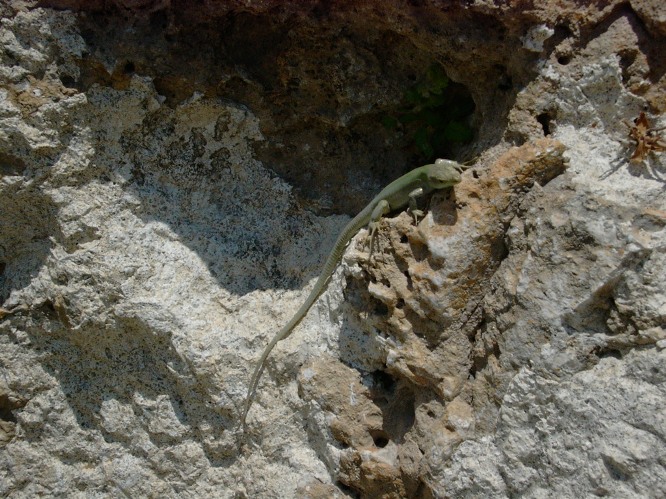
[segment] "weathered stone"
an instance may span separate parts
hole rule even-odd
[[[424,2],[366,0],[353,2],[211,1],[194,8],[182,2],[41,0],[0,4],[0,397],[0,495],[270,497],[665,497],[666,209],[664,153],[647,151],[644,162],[628,162],[637,144],[628,138],[632,121],[643,111],[655,130],[666,125],[665,29],[659,2]],[[368,259],[364,230],[354,239],[324,294],[296,330],[271,356],[240,448],[237,424],[252,367],[266,342],[300,305],[341,227],[386,183],[425,160],[408,125],[383,126],[404,107],[406,95],[434,66],[446,73],[454,100],[474,99],[472,143],[445,146],[438,152],[471,163],[459,186],[432,196],[418,225],[404,212],[382,222],[372,260]]]

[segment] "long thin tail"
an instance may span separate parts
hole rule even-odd
[[[246,428],[246,418],[253,402],[258,384],[264,369],[266,360],[277,343],[283,339],[287,338],[304,317],[322,292],[336,267],[347,245],[357,231],[368,223],[373,205],[369,205],[347,224],[338,238],[325,263],[321,273],[315,285],[304,302],[288,323],[284,326],[280,330],[265,348],[256,366],[250,382],[240,425],[244,433]]]
[[[240,423],[244,432],[246,427],[246,418],[255,396],[257,387],[265,366],[265,362],[268,357],[277,343],[289,336],[293,330],[304,317],[321,292],[319,280],[297,312],[287,324],[280,329],[280,330],[265,348],[256,366],[249,386],[241,421]]]

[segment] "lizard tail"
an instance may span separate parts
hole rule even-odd
[[[372,210],[371,204],[350,221],[339,236],[325,263],[322,271],[315,285],[304,302],[289,322],[285,324],[265,348],[254,370],[249,387],[240,423],[240,427],[245,434],[246,426],[246,418],[253,402],[258,384],[264,369],[266,360],[277,343],[290,335],[293,330],[305,316],[311,307],[322,292],[336,267],[348,243],[358,231],[368,223]]]

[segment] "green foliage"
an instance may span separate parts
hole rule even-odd
[[[442,155],[455,143],[463,143],[472,139],[472,130],[466,123],[466,118],[474,111],[474,102],[461,86],[451,83],[441,66],[433,65],[427,71],[424,78],[406,91],[403,98],[404,104],[399,108],[397,116],[385,116],[381,121],[383,126],[390,131],[401,128],[412,137],[413,146],[428,160],[434,159],[436,155]]]

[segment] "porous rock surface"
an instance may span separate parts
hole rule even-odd
[[[0,488],[2,496],[325,497],[661,497],[666,495],[666,160],[657,150],[629,162],[636,145],[628,136],[633,119],[644,111],[653,127],[666,126],[666,20],[660,0],[581,2],[334,2],[206,2],[196,8],[177,1],[78,1],[6,2],[0,5]],[[425,218],[415,225],[409,213],[396,213],[382,223],[374,255],[369,261],[364,230],[353,241],[327,289],[291,337],[279,344],[270,359],[242,439],[237,426],[251,371],[264,345],[301,304],[339,230],[384,184],[424,161],[405,134],[381,126],[381,118],[399,109],[403,93],[436,62],[475,103],[473,141],[448,153],[471,164],[455,189],[433,194]]]

